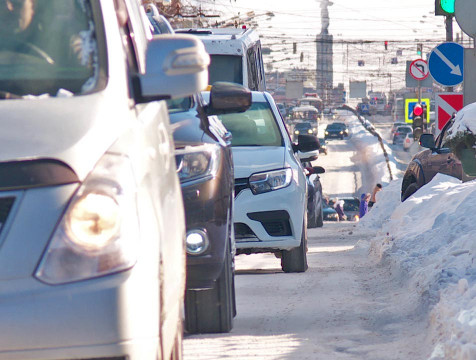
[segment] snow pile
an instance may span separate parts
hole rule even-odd
[[[476,103],[473,103],[466,106],[457,113],[455,117],[454,123],[448,131],[448,138],[454,137],[459,133],[464,133],[468,131],[476,135]]]
[[[432,342],[435,346],[431,359],[476,359],[476,240],[475,242],[476,224],[472,215],[476,206],[476,181],[462,183],[457,179],[438,173],[430,183],[420,189],[404,203],[400,203],[400,180],[393,181],[377,195],[377,203],[361,221],[358,226],[364,229],[380,229],[377,236],[370,245],[371,252],[401,275],[400,280],[408,279],[409,292],[418,294],[423,304],[431,306],[430,319]]]

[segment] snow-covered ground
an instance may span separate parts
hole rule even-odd
[[[417,294],[422,304],[429,307],[429,322],[430,326],[429,339],[434,349],[430,359],[449,359],[462,360],[476,359],[476,222],[472,216],[476,207],[476,181],[462,183],[456,179],[445,175],[439,174],[404,203],[400,202],[401,179],[388,182],[388,172],[378,140],[366,131],[355,118],[350,116],[347,121],[353,125],[353,138],[358,148],[368,153],[368,157],[374,157],[376,177],[380,176],[385,187],[378,195],[378,201],[370,213],[361,220],[359,228],[377,231],[376,237],[368,244],[370,254],[386,264],[390,264],[396,281],[405,281],[409,294]],[[391,168],[393,174],[400,174],[396,167],[392,149],[385,143],[386,150],[392,163]]]

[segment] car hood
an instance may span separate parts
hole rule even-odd
[[[48,98],[29,100],[0,100],[0,107],[1,120],[0,125],[0,162],[17,161],[47,158],[59,160],[67,164],[73,169],[80,180],[84,179],[98,160],[113,143],[120,132],[124,130],[125,122],[121,121],[128,112],[127,106],[123,106],[120,101],[114,101],[114,107],[100,94],[64,98]]]
[[[243,147],[233,147],[234,173],[236,178],[246,178],[255,173],[282,168],[285,166],[285,147],[270,147],[266,146],[252,147]]]

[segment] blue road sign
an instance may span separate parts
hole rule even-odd
[[[369,111],[369,104],[363,103],[360,108],[361,113],[368,113]]]
[[[464,61],[464,48],[459,44],[451,42],[443,43],[434,48],[431,53],[428,61],[430,73],[435,81],[444,86],[454,86],[459,84],[463,81]]]

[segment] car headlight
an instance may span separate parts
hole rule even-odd
[[[343,131],[340,131],[341,136],[343,133]]]
[[[312,129],[308,129],[308,133],[311,134],[313,133],[313,130]]]
[[[292,171],[289,167],[284,169],[276,170],[267,172],[257,173],[250,176],[249,181],[250,188],[253,194],[259,194],[276,190],[286,187],[291,183],[292,177]]]
[[[325,135],[328,135],[329,134],[328,131],[325,131]]]
[[[122,155],[106,153],[100,160],[73,197],[67,209],[53,235],[36,271],[35,276],[40,280],[49,284],[59,284],[88,279],[125,270],[132,267],[136,261],[135,243],[139,237],[139,232],[136,197],[136,186],[132,169],[129,159]]]
[[[300,133],[299,130],[295,130],[294,133],[295,134],[299,134]]]
[[[182,149],[176,149],[175,154],[178,175],[181,183],[199,179],[204,180],[210,179],[216,175],[219,166],[220,156],[220,146],[215,144],[205,144],[207,145],[193,146],[188,146]]]

